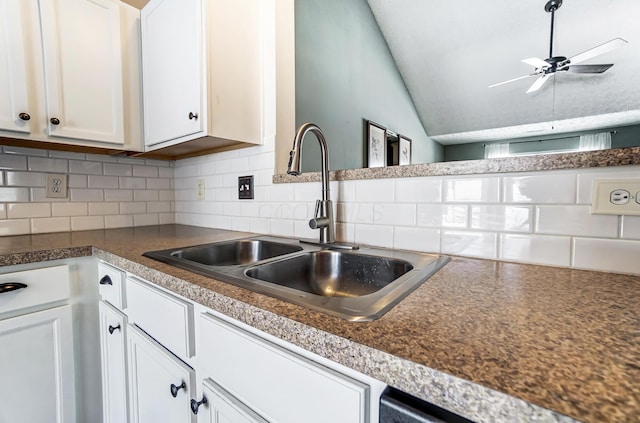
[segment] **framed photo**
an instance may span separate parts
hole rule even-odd
[[[384,167],[386,164],[387,156],[386,135],[387,131],[386,128],[371,121],[367,121],[367,135],[366,139],[367,145],[367,164],[369,168],[380,167]]]
[[[412,154],[412,140],[404,136],[399,134],[398,136],[399,144],[399,165],[407,165],[411,164]]]

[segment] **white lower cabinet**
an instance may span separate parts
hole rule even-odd
[[[203,380],[203,396],[207,399],[205,404],[201,404],[195,403],[194,408],[199,405],[205,407],[204,411],[199,412],[199,423],[269,423],[210,379]]]
[[[126,351],[125,345],[126,317],[118,310],[101,300],[99,307],[100,332],[101,350],[101,369],[102,379],[103,423],[126,423],[128,417],[127,394]]]
[[[101,323],[104,402],[104,422],[157,423],[366,423],[378,421],[377,400],[384,384],[252,328],[132,275],[123,273],[122,297],[127,299],[126,308],[117,309],[106,302],[101,303]],[[98,281],[111,273],[112,282],[120,273],[102,263]],[[102,297],[109,296],[105,290]]]
[[[184,422],[196,422],[196,416],[192,412],[190,406],[191,395],[195,394],[195,371],[135,326],[130,326],[127,332],[129,359],[130,417],[131,423]]]

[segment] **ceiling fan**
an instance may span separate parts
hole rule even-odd
[[[585,51],[569,58],[562,56],[553,56],[553,40],[555,11],[561,7],[563,0],[549,0],[545,6],[545,11],[551,14],[551,23],[550,38],[549,57],[543,60],[535,57],[524,59],[521,61],[535,67],[535,70],[530,74],[491,85],[488,87],[490,88],[498,86],[538,75],[538,79],[532,84],[527,93],[535,92],[541,88],[547,80],[554,76],[556,72],[565,71],[576,73],[596,74],[604,72],[614,64],[602,64],[580,65],[577,64],[625,45],[628,42],[620,38],[615,38],[605,43]]]

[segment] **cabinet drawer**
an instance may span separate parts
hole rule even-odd
[[[125,300],[124,283],[125,273],[121,270],[107,264],[103,262],[99,262],[98,267],[99,292],[103,300],[111,304],[120,309],[124,309],[126,307]]]
[[[194,353],[193,318],[193,305],[136,278],[127,277],[127,299],[128,305],[127,312],[130,323],[136,324],[151,336],[179,357],[184,359],[192,357]]]
[[[203,378],[210,378],[248,407],[267,420],[280,423],[327,423],[363,423],[368,421],[369,386],[309,360],[208,314],[202,314],[200,324],[198,352],[200,364],[204,371]]]
[[[0,315],[6,313],[13,312],[34,307],[42,308],[43,305],[68,299],[70,294],[70,282],[68,264],[38,269],[7,273],[0,275]]]

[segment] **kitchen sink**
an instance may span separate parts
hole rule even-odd
[[[190,261],[206,265],[219,266],[244,265],[279,256],[299,251],[302,251],[302,247],[284,243],[265,240],[251,239],[238,240],[201,245],[181,249],[171,252],[171,255],[181,260]]]
[[[380,290],[411,270],[413,266],[405,260],[372,256],[358,253],[327,250],[322,250],[302,254],[247,269],[246,275],[253,278],[280,285],[306,292],[328,297],[357,297],[370,294]]]
[[[266,236],[260,236],[194,246],[146,252],[145,256],[194,272],[312,309],[353,321],[369,321],[379,318],[446,264],[451,259],[445,256],[369,247],[362,247],[358,250],[336,250],[291,239]]]

